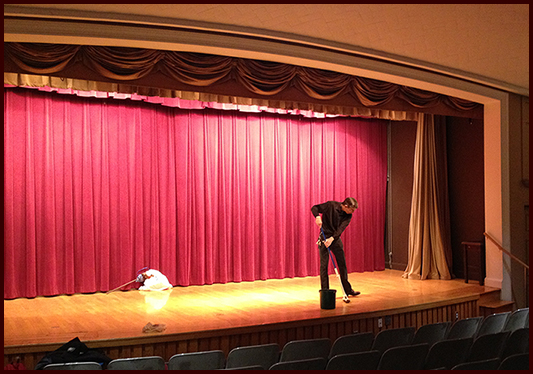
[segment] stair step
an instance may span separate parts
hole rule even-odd
[[[478,302],[479,315],[485,317],[491,314],[505,312],[514,310],[514,301],[510,301],[500,300],[501,290],[499,289],[491,289],[493,290],[488,290],[480,295]]]
[[[481,316],[485,317],[491,314],[498,313],[506,312],[510,312],[514,311],[514,301],[494,300],[496,301],[491,301],[482,303],[478,303],[479,310]]]
[[[498,308],[503,307],[509,305],[513,305],[515,301],[496,300],[494,301],[493,301],[478,303],[478,305],[487,308]]]
[[[483,305],[488,304],[494,302],[498,302],[502,300],[500,300],[501,290],[499,289],[493,289],[485,291],[481,295],[480,293],[480,297],[478,301],[478,305]]]

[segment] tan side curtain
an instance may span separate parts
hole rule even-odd
[[[428,114],[420,114],[418,120],[415,151],[413,191],[409,229],[408,265],[403,275],[404,278],[413,279],[451,279],[451,248],[448,200],[446,152],[445,118]]]

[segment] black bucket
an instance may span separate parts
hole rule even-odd
[[[320,292],[320,299],[321,309],[335,309],[336,305],[335,301],[336,291],[335,289],[322,289],[318,292]]]

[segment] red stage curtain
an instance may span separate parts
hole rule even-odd
[[[319,257],[315,242],[319,234],[310,210],[313,204],[354,196],[359,202],[359,207],[343,237],[349,272],[384,270],[384,242],[387,153],[385,121],[348,118],[317,119],[266,113],[250,114],[235,111],[203,110],[186,110],[120,100],[88,98],[46,93],[20,88],[4,89],[4,299],[107,291],[135,278],[137,270],[146,266],[160,270],[174,285],[182,286],[318,275]]]

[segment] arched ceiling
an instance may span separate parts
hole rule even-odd
[[[41,18],[103,20],[124,23],[170,25],[198,30],[214,30],[235,35],[263,36],[269,39],[295,41],[328,49],[345,50],[401,65],[420,67],[503,90],[529,96],[529,4],[17,4],[4,5],[4,17],[15,15],[37,15]],[[4,27],[4,41],[31,41],[27,40],[10,40],[17,37],[7,31]],[[79,36],[83,38],[83,30],[78,30]]]

